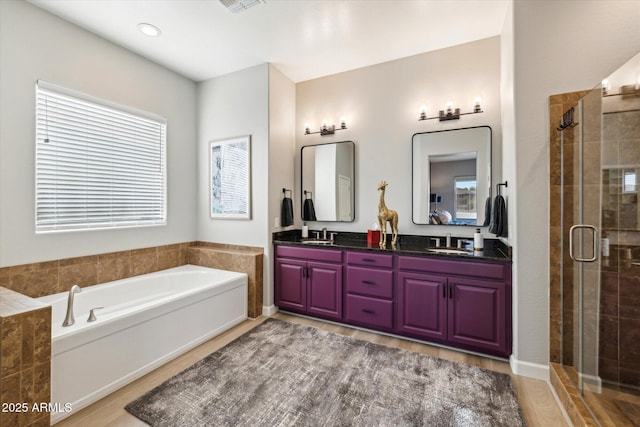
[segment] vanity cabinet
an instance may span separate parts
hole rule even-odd
[[[346,285],[345,320],[351,323],[364,326],[370,326],[389,331],[393,329],[393,255],[381,254],[372,254],[360,252],[346,252],[347,269],[346,274]]]
[[[386,253],[296,246],[275,245],[275,304],[282,310],[308,315],[380,331],[507,358],[511,352],[511,265],[507,262]]]
[[[431,258],[408,257],[400,256],[398,260],[398,279],[396,299],[397,304],[396,325],[398,333],[418,338],[436,340],[443,343],[502,356],[508,355],[511,345],[510,338],[510,272],[507,265],[502,263],[484,263],[468,261],[454,261]]]
[[[342,280],[342,251],[279,246],[276,249],[275,270],[274,274],[275,282],[275,302],[277,306],[285,310],[335,320],[342,320],[342,295],[343,291]]]

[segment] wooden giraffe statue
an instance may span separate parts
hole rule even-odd
[[[386,248],[386,232],[387,222],[389,222],[391,226],[392,236],[392,246],[395,247],[398,235],[398,213],[394,210],[389,210],[384,202],[385,191],[387,184],[384,180],[378,186],[378,190],[381,191],[379,202],[378,220],[381,232],[380,248]]]

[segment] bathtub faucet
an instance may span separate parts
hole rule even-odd
[[[73,325],[75,322],[73,308],[74,301],[74,297],[75,293],[81,292],[81,288],[77,285],[73,285],[69,291],[68,296],[67,310],[65,319],[62,326],[64,327]]]

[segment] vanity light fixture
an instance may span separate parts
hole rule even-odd
[[[347,129],[346,122],[346,118],[341,118],[340,123],[340,127],[338,128],[334,125],[328,125],[327,120],[323,120],[319,131],[315,132],[310,132],[310,123],[305,123],[305,130],[304,134],[307,135],[314,134],[318,134],[318,133],[322,136],[333,135],[338,130],[342,130]]]
[[[150,37],[157,37],[161,35],[162,31],[157,27],[151,24],[147,23],[139,23],[138,26],[139,30],[144,34]]]
[[[439,110],[438,116],[431,117],[427,117],[426,106],[421,106],[420,110],[419,121],[425,120],[438,119],[441,121],[455,120],[459,119],[461,115],[466,115],[471,114],[482,113],[483,111],[481,107],[481,98],[478,97],[473,99],[473,111],[466,113],[461,113],[459,108],[454,108],[454,104],[450,101],[445,104],[445,108],[443,110]]]
[[[613,90],[610,82],[606,79],[602,81],[602,97],[622,96],[623,98],[632,97],[636,97],[640,96],[640,71],[636,77],[636,83],[630,84],[620,86],[617,92]]]

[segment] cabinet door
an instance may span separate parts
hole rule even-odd
[[[448,339],[453,342],[470,345],[475,347],[488,349],[503,353],[506,353],[506,324],[505,315],[506,311],[505,288],[505,283],[459,278],[449,278],[449,295],[448,324],[449,328]]]
[[[307,311],[308,313],[336,319],[342,319],[342,265],[308,262],[308,306]]]
[[[447,304],[448,298],[446,284],[448,280],[444,277],[418,273],[398,272],[397,297],[397,330],[402,333],[409,333],[416,336],[443,340],[447,338]]]
[[[277,258],[275,265],[275,304],[279,307],[285,309],[290,309],[296,311],[306,311],[307,291],[305,272],[307,263],[303,261],[293,260],[289,259]]]

